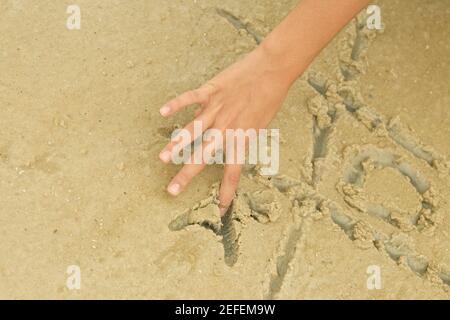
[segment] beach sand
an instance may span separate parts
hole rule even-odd
[[[180,167],[162,164],[157,157],[173,130],[192,120],[194,107],[168,120],[162,118],[158,110],[169,98],[200,85],[254,48],[259,37],[266,35],[296,5],[296,0],[275,1],[155,0],[77,0],[81,13],[81,30],[67,30],[66,1],[3,0],[0,4],[0,259],[0,298],[144,299],[450,299],[450,144],[450,91],[448,85],[450,78],[450,1],[376,0],[382,11],[383,31],[367,30],[363,13],[335,38],[294,85],[271,127],[280,129],[280,176],[269,179],[260,176],[258,168],[246,166],[231,216],[220,222],[214,200],[222,170],[221,166],[209,166],[177,200],[164,192],[167,184]],[[68,266],[78,266],[81,273],[81,289],[71,291],[67,286]],[[372,270],[378,270],[381,288],[371,288]]]

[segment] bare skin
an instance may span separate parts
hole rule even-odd
[[[162,116],[169,117],[189,105],[198,104],[202,107],[197,111],[195,121],[202,121],[204,130],[211,128],[220,129],[223,133],[227,129],[259,129],[266,128],[279,110],[292,84],[305,70],[312,61],[337,33],[360,11],[368,4],[369,0],[303,0],[266,38],[261,44],[244,58],[229,67],[199,88],[182,94],[164,105],[160,111]],[[219,194],[220,208],[222,215],[226,212],[234,198],[239,181],[242,166],[235,164],[226,164]],[[172,196],[177,196],[185,189],[195,176],[203,170],[206,164],[186,164],[170,182],[167,190]],[[172,150],[178,142],[172,141],[160,152],[160,159],[166,163],[170,163]],[[194,139],[193,121],[184,128],[190,131]]]

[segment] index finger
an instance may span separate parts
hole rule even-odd
[[[212,84],[206,84],[201,87],[197,89],[188,91],[171,100],[164,105],[160,110],[161,115],[165,117],[171,116],[180,110],[190,105],[195,104],[205,104],[209,101],[210,95],[214,92],[215,88]]]

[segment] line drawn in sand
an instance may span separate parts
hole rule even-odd
[[[216,12],[217,14],[225,19],[238,31],[243,30],[248,34],[253,37],[254,40],[256,44],[260,44],[263,40],[263,36],[254,28],[250,22],[248,22],[244,21],[225,9],[217,8],[216,7]]]
[[[209,197],[201,201],[191,208],[176,217],[169,225],[169,229],[173,231],[179,231],[189,226],[198,225],[212,231],[216,236],[220,237],[224,250],[224,260],[227,265],[231,267],[237,262],[239,256],[240,238],[241,230],[246,226],[246,220],[251,219],[261,223],[267,223],[277,220],[280,213],[280,208],[275,196],[267,190],[260,190],[250,193],[238,191],[234,201],[225,215],[221,219],[218,204],[218,194],[219,184],[212,185]]]
[[[405,266],[421,277],[433,283],[450,285],[450,267],[421,255],[414,247],[414,240],[405,233],[412,228],[423,230],[433,229],[436,225],[439,198],[426,178],[409,163],[398,157],[391,151],[370,146],[365,146],[354,156],[337,187],[341,192],[349,207],[344,211],[351,211],[355,208],[363,212],[377,216],[395,227],[397,232],[375,229],[362,219],[358,220],[347,214],[334,202],[324,199],[321,206],[316,207],[316,214],[326,215],[347,234],[348,238],[359,245],[372,246],[392,259],[400,266]],[[332,81],[319,73],[311,72],[307,82],[318,94],[308,103],[308,110],[312,114],[313,128],[313,147],[311,159],[312,168],[311,187],[316,188],[321,179],[323,172],[322,164],[331,151],[329,147],[335,131],[336,125],[342,112],[347,112],[374,134],[386,137],[418,159],[424,161],[439,173],[442,178],[448,178],[449,162],[430,147],[421,143],[419,139],[396,118],[388,120],[374,109],[366,105],[356,87],[358,76],[365,71],[362,59],[376,32],[365,30],[363,20],[360,15],[354,22],[355,30],[354,40],[348,40],[350,52],[341,50],[339,71],[337,75],[338,81]],[[358,203],[350,196],[356,189],[361,187],[365,173],[363,166],[364,162],[375,169],[385,167],[391,167],[407,178],[421,197],[421,208],[418,212],[395,214],[381,205],[367,202]],[[275,257],[269,279],[264,289],[264,297],[275,298],[282,287],[284,278],[289,271],[284,267],[290,263],[283,258],[293,259],[296,246],[283,244],[282,238],[280,252]],[[294,201],[302,197],[308,199],[320,197],[320,195],[305,194],[292,189],[285,190],[290,198],[295,194]],[[300,231],[293,229],[287,239],[295,239],[294,235]],[[311,213],[302,216],[304,220],[311,220]],[[284,261],[280,269],[278,261]]]
[[[204,200],[175,218],[169,225],[169,229],[173,231],[179,231],[190,225],[198,225],[214,232],[217,236],[221,237],[224,250],[224,260],[227,265],[232,266],[237,262],[239,251],[239,234],[236,230],[233,215],[236,206],[232,205],[226,214],[221,219],[217,199],[217,187],[213,187],[212,194],[208,199]]]
[[[407,162],[406,162],[389,150],[376,148],[378,147],[370,146],[365,146],[360,150],[355,150],[355,154],[351,161],[350,165],[345,169],[343,178],[338,187],[345,200],[350,206],[386,221],[402,230],[407,231],[414,227],[422,230],[435,226],[435,216],[438,205],[438,199],[435,195],[434,189],[426,179]],[[367,197],[364,193],[363,188],[364,181],[366,174],[370,171],[385,168],[387,167],[395,169],[407,179],[420,195],[421,209],[414,212],[404,212],[397,208],[393,210],[381,204],[373,203],[366,201]]]
[[[431,231],[436,227],[438,219],[439,198],[430,182],[408,162],[390,150],[367,146],[353,146],[353,156],[343,173],[342,179],[337,186],[349,208],[380,218],[395,227],[397,231],[393,233],[375,229],[363,220],[357,220],[348,215],[334,203],[329,204],[329,213],[332,221],[342,229],[352,241],[364,241],[375,246],[378,250],[384,252],[400,265],[404,265],[420,276],[434,283],[450,284],[450,267],[428,258],[415,251],[413,239],[405,233],[411,230]],[[354,40],[349,42],[351,49],[349,58],[345,50],[341,51],[338,81],[333,81],[318,73],[310,72],[308,83],[318,94],[309,105],[318,105],[317,99],[325,99],[328,110],[343,110],[365,126],[371,133],[387,138],[419,160],[423,160],[432,168],[438,172],[440,177],[448,179],[449,162],[430,147],[423,144],[401,122],[398,117],[388,120],[374,109],[365,104],[356,86],[358,76],[365,71],[361,59],[365,56],[368,46],[376,33],[368,30],[364,27],[364,14],[354,20],[355,30]],[[382,169],[386,167],[392,168],[407,178],[420,196],[421,208],[416,212],[393,212],[383,205],[366,201],[362,187],[365,176],[370,170]],[[315,124],[319,116],[328,117],[324,122],[326,130],[325,139],[314,139],[321,144],[324,156],[328,154],[328,142],[334,132],[335,123],[339,120],[339,115],[316,111],[320,108],[309,108]],[[314,186],[320,181],[321,176],[320,167],[316,166],[319,158],[312,156]]]
[[[323,217],[329,217],[334,224],[340,228],[355,245],[365,247],[371,246],[424,279],[436,284],[450,285],[450,267],[420,253],[414,246],[415,239],[407,233],[414,229],[416,238],[438,226],[439,200],[430,181],[408,161],[404,160],[393,151],[370,145],[350,147],[351,156],[343,170],[341,180],[336,187],[343,197],[347,205],[345,209],[319,194],[317,190],[324,173],[324,163],[334,150],[330,144],[336,132],[336,125],[343,113],[350,114],[352,118],[361,123],[373,134],[388,139],[419,161],[424,161],[444,179],[449,179],[450,165],[446,158],[422,143],[398,118],[388,119],[373,108],[365,104],[357,87],[358,76],[365,72],[364,59],[369,45],[379,31],[367,30],[365,22],[365,14],[361,13],[353,22],[353,34],[349,34],[339,55],[340,64],[336,76],[338,80],[332,80],[317,72],[310,72],[307,82],[318,94],[307,105],[311,115],[313,142],[311,153],[312,170],[308,182],[284,175],[268,178],[256,174],[250,178],[265,189],[249,194],[240,190],[225,218],[220,219],[217,204],[217,185],[213,187],[210,197],[175,218],[170,224],[170,230],[180,230],[190,225],[200,225],[222,237],[226,265],[233,266],[239,258],[240,236],[243,228],[241,219],[251,218],[263,223],[271,223],[281,214],[289,215],[293,222],[286,230],[268,264],[261,294],[263,298],[274,299],[283,288],[285,278],[291,271],[291,264],[305,237],[305,225]],[[395,212],[383,205],[366,201],[362,187],[367,172],[387,167],[397,171],[408,180],[420,196],[421,208],[416,212]],[[286,212],[281,211],[276,199],[270,199],[270,194],[280,194],[288,200],[291,206]],[[386,227],[373,226],[365,220],[369,215],[386,223]],[[243,25],[232,16],[222,11],[223,16],[240,30]]]

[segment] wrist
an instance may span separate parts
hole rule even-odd
[[[286,83],[290,87],[295,80],[306,70],[310,62],[306,57],[298,56],[288,47],[283,46],[281,39],[270,33],[267,38],[255,49],[263,62],[265,70],[273,74],[282,81]]]

